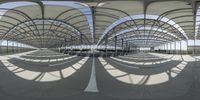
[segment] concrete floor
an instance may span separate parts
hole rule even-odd
[[[60,54],[52,51],[30,51],[32,52],[21,53],[13,55],[0,56],[0,100],[200,100],[200,63],[198,56],[165,54],[151,53],[141,53],[115,57],[83,57]]]

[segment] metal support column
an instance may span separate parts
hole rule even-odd
[[[9,53],[8,50],[8,40],[6,40],[7,42],[6,50],[7,54]]]
[[[83,39],[82,41],[83,37],[83,34],[81,34],[80,37],[80,46],[81,44],[80,51],[81,55],[82,54],[83,44]]]
[[[70,43],[70,47],[71,47],[69,52],[68,50],[68,54],[70,54],[71,53],[73,48],[72,49],[73,41],[73,37],[71,35],[70,41],[71,39]]]
[[[163,45],[164,49],[164,50],[166,54],[165,44]]]
[[[65,55],[66,51],[67,43],[67,39],[65,37],[64,44],[64,52],[63,52]]]
[[[3,54],[2,49],[2,42],[4,41],[0,40],[0,54]]]
[[[128,41],[126,41],[126,44],[125,55],[129,54],[128,53]]]
[[[195,43],[196,45],[196,39],[194,39],[194,44],[193,51],[193,55],[195,55],[196,47]]]
[[[117,36],[115,36],[115,56],[117,56]]]
[[[92,16],[93,24],[93,42],[94,44],[96,40],[95,39],[96,35],[95,37],[96,33],[95,35],[96,32],[95,27],[95,12],[96,8],[94,7],[95,6],[91,7]]]
[[[123,55],[124,49],[123,45],[124,46],[123,44],[124,40],[122,38],[121,42],[122,40],[121,44],[122,42],[121,47],[122,47],[121,54],[122,55]]]
[[[108,39],[108,35],[106,33],[105,38],[105,48],[106,56],[107,58],[107,52],[108,54],[107,49]]]

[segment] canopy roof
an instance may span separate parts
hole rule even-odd
[[[5,0],[0,5],[0,38],[6,40],[11,40],[21,42],[33,46],[41,48],[47,48],[64,46],[71,45],[89,44],[93,45],[95,44],[99,45],[104,44],[108,42],[109,45],[114,45],[116,41],[118,46],[121,46],[122,42],[130,46],[145,47],[154,47],[166,43],[174,41],[187,40],[200,39],[199,31],[200,17],[199,5],[198,1],[192,0],[145,0],[104,0],[96,1],[90,0],[62,1],[21,1]]]

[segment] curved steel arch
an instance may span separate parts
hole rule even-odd
[[[141,31],[142,29],[138,29],[138,30],[137,29],[134,29],[134,31]],[[158,32],[158,30],[159,28],[157,28],[156,30],[152,30],[152,31]],[[130,30],[130,29],[121,29],[125,31],[125,30]],[[151,29],[145,29],[149,31],[151,31]],[[142,26],[140,28],[142,28]],[[118,34],[116,33],[116,34]],[[143,26],[144,27],[144,26]],[[144,28],[143,28],[144,29]],[[166,35],[167,35],[167,34]]]
[[[158,21],[162,19],[164,17],[171,14],[175,14],[171,12],[175,12],[179,11],[184,12],[185,10],[192,10],[192,8],[182,8],[180,9],[176,9],[168,11],[165,12],[160,15],[159,16],[157,20],[154,24],[157,22],[158,24],[159,22]],[[177,17],[173,17],[169,19],[168,20],[167,22],[171,21],[172,19],[181,18],[181,16]],[[174,25],[178,24],[178,26],[181,22],[176,22]],[[183,16],[182,17],[190,16],[194,16],[192,15],[185,15]],[[187,21],[182,21],[182,24],[183,23],[187,23]],[[191,21],[192,23],[195,21]],[[180,26],[181,28],[183,27],[181,26]],[[178,31],[179,33],[181,32],[179,31]],[[167,28],[169,28],[168,26]],[[189,11],[187,11],[187,12],[188,12]],[[164,24],[163,23],[163,25],[164,25]],[[162,26],[162,25],[161,24],[161,26]],[[185,29],[184,28],[184,30],[185,30]]]
[[[191,10],[191,8],[183,8],[179,9],[176,9],[168,11],[165,12],[160,15],[159,16],[155,22],[153,23],[152,27],[155,26],[156,23],[159,23],[160,20],[166,16],[172,14],[172,12],[175,12],[184,10]],[[174,19],[175,19],[180,17],[174,17],[170,18],[167,22],[168,22]],[[178,24],[178,22],[175,23]],[[176,24],[172,25],[173,26]],[[184,15],[183,17],[185,17]],[[189,11],[187,11],[187,12],[188,12]],[[191,15],[190,14],[190,16],[191,16]],[[163,25],[164,25],[164,24],[163,23]],[[162,26],[162,25],[161,24],[161,26]],[[182,28],[182,27],[181,26],[181,28]],[[187,36],[187,35],[186,34],[186,36]],[[186,39],[187,39],[187,38],[186,37]]]
[[[67,30],[75,34],[76,35],[80,35],[75,33],[77,32],[74,32],[71,30],[65,27],[62,27],[58,25],[53,24],[55,25],[53,26],[57,26],[60,27],[64,29],[66,28]],[[34,26],[35,25],[30,25],[28,26],[26,27],[26,26],[22,28],[27,28]],[[66,24],[67,26],[67,23],[62,22],[58,20],[57,21],[57,22],[61,22],[62,24]],[[43,23],[39,24],[36,23],[36,25],[43,25],[43,24]],[[44,25],[46,25],[50,26],[52,24],[44,24]],[[49,19],[45,19],[44,21],[49,21]],[[72,27],[68,27],[73,29],[75,28]],[[51,21],[55,21],[57,20],[53,20]],[[39,20],[41,19],[36,19]],[[34,18],[33,20],[35,20]],[[42,21],[43,21],[43,20],[42,19]],[[27,20],[27,22],[28,22],[28,21]],[[23,23],[22,22],[22,24],[23,24]],[[39,30],[39,29],[38,28],[38,30]]]
[[[71,27],[72,26],[67,23],[61,20],[55,20],[49,19],[53,22],[55,22],[55,21],[63,23],[68,25],[68,28],[70,25],[70,28],[72,28],[75,30],[77,30],[73,28],[74,27]],[[26,23],[31,20],[28,20],[22,23],[20,24]],[[77,35],[79,35],[75,33],[69,29],[67,30],[70,31],[75,34]],[[50,20],[48,19],[44,19],[48,21]],[[66,27],[63,27],[63,31],[65,28]],[[31,19],[34,20],[32,21],[37,20],[35,19]],[[35,25],[38,25],[36,22]],[[29,29],[31,27],[29,26],[28,26]],[[39,31],[39,29],[36,30]],[[41,19],[37,19],[38,20],[39,20]],[[27,27],[23,27],[26,28],[27,28]],[[33,25],[32,24],[32,26],[33,26]],[[56,25],[55,24],[55,26],[56,26]],[[87,40],[88,40],[88,39],[87,38]]]
[[[126,20],[123,22],[122,22],[119,24],[118,25],[120,25],[128,21]],[[175,26],[171,25],[169,26],[173,27]],[[130,21],[132,19],[127,20]],[[175,29],[179,31],[177,28]],[[163,22],[167,23],[164,21],[163,21]],[[114,28],[118,26],[116,25],[116,26]],[[143,18],[138,18],[141,19]],[[169,22],[168,24],[170,24]],[[180,31],[179,33],[181,33]],[[137,18],[136,17],[136,19],[137,19]],[[150,18],[149,17],[149,19],[150,19]],[[154,18],[154,20],[155,20],[155,19]],[[161,21],[162,21],[162,20],[161,19]]]
[[[155,20],[160,21],[161,21],[161,20],[164,16],[162,15],[166,14],[171,13],[169,12],[176,11],[186,9],[192,9],[190,8],[184,8],[180,9],[177,9],[168,11],[163,13],[164,14],[159,15],[157,19]],[[144,20],[146,20],[145,18]],[[141,19],[142,19],[142,18],[141,17]],[[155,25],[155,22],[154,23]]]
[[[136,34],[126,37],[122,37],[123,39],[126,38],[130,38],[138,36],[143,37],[149,37],[147,36],[154,37],[160,39],[162,38],[168,40],[172,41],[175,40],[175,37],[173,37],[170,35],[167,37],[160,36],[151,34],[152,35],[143,35]],[[161,31],[160,33],[162,33]],[[155,38],[154,40],[156,40]],[[130,32],[131,32],[131,31],[130,30]],[[170,36],[171,36],[171,37],[170,38]],[[121,39],[121,38],[120,37],[120,39]],[[177,38],[177,40],[178,40],[178,39]]]
[[[34,26],[36,29],[37,31],[37,27],[36,26],[29,15],[21,11],[14,9],[0,8],[0,10],[12,11],[15,12],[15,13],[20,15],[26,19],[27,19],[31,20],[34,25]],[[2,36],[1,40],[5,38],[5,37],[12,29],[11,27],[11,29],[7,31],[3,37]]]
[[[76,10],[74,11],[79,11],[81,13],[81,11],[77,10],[79,9],[73,8],[62,12],[58,15],[56,17],[54,20],[58,20],[59,18],[59,17],[68,12],[72,11]],[[78,28],[77,30],[82,34],[83,34]],[[71,27],[72,25],[75,29],[76,28],[72,23]],[[82,14],[82,15],[87,16],[83,14]],[[52,24],[53,26],[53,21]],[[84,36],[86,37],[85,34]],[[89,41],[88,38],[87,40]],[[85,9],[85,8],[84,7],[84,9]],[[89,23],[88,22],[88,24],[89,24]],[[50,28],[51,30],[51,27]]]

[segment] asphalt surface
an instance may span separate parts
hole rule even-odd
[[[7,60],[9,63],[19,67],[15,69],[11,70],[7,67],[13,67],[6,65],[3,59],[1,59],[0,64],[0,100],[199,100],[200,98],[200,79],[200,73],[199,61],[191,61],[191,62],[179,60],[171,60],[166,62],[155,64],[145,65],[129,64],[131,63],[121,62],[109,57],[107,58],[103,57],[89,57],[87,60],[85,57],[81,57],[77,56],[63,61],[51,62],[51,64],[59,64],[54,66],[49,66],[49,62],[35,62],[27,61],[12,57]],[[149,54],[138,54],[134,55],[125,56],[129,58],[115,57],[122,60],[126,60],[130,62],[152,62],[166,60],[165,58],[161,58],[153,56]],[[61,72],[59,76],[63,76],[69,72],[62,72],[63,69],[71,68],[70,67],[74,68],[74,72],[66,77],[62,77],[58,80],[52,81],[37,81],[45,77],[44,73],[51,74],[56,71]],[[24,78],[19,76],[18,74],[23,75],[28,75],[26,74],[22,74],[25,70],[36,72],[41,72],[36,79],[30,80]],[[37,51],[36,53],[28,54],[28,56],[24,55],[22,57],[30,59],[37,59],[34,55],[41,51]],[[98,88],[98,92],[85,92],[86,87],[93,88]],[[91,78],[95,78],[96,85],[88,85]],[[165,79],[166,77],[167,81],[158,82]],[[53,52],[49,52],[53,55],[57,55]],[[95,69],[91,75],[93,66]],[[20,68],[24,69],[17,72]],[[64,57],[70,57],[68,54]],[[55,59],[60,57],[51,57]],[[176,67],[180,65],[184,67]],[[140,79],[141,75],[144,77]],[[76,69],[77,65],[79,67]],[[38,59],[43,60],[39,58]]]

